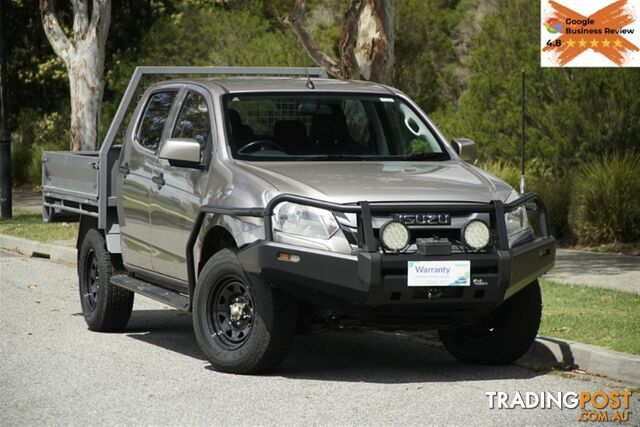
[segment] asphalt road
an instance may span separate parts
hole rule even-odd
[[[137,295],[133,315],[126,332],[102,335],[88,331],[80,313],[75,268],[39,259],[24,258],[0,251],[0,425],[53,424],[57,425],[150,424],[225,425],[326,425],[429,425],[433,424],[482,425],[556,425],[579,424],[577,409],[490,410],[486,391],[523,392],[609,391],[620,386],[594,377],[539,373],[516,367],[476,367],[458,363],[442,350],[374,333],[339,333],[298,337],[290,355],[276,372],[268,376],[238,376],[213,372],[201,355],[192,332],[190,317]],[[638,394],[632,397],[632,419],[627,425],[640,425]]]
[[[631,256],[612,253],[602,253],[581,251],[557,248],[555,267],[544,278],[564,283],[607,288],[632,293],[640,295],[640,256]]]

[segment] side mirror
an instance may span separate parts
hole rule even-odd
[[[168,160],[170,165],[181,167],[197,167],[201,165],[201,146],[197,140],[189,138],[170,138],[165,141],[160,150],[158,158]]]
[[[452,140],[452,145],[457,154],[461,157],[462,160],[466,162],[471,164],[475,164],[478,160],[477,155],[477,149],[474,141],[469,139],[461,138],[456,138]]]

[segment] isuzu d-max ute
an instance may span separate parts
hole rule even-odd
[[[549,234],[544,203],[535,193],[520,194],[499,179],[474,166],[475,148],[470,139],[447,140],[414,102],[398,90],[376,83],[330,79],[319,69],[138,67],[99,152],[45,152],[43,159],[44,218],[48,221],[79,220],[78,269],[81,305],[89,330],[116,331],[127,327],[135,292],[192,313],[195,337],[214,369],[236,373],[257,373],[272,369],[284,358],[297,332],[330,328],[356,327],[389,330],[436,329],[445,347],[460,361],[483,364],[508,364],[524,354],[536,336],[541,316],[541,295],[537,279],[554,265],[555,241]],[[148,76],[156,78],[149,86],[141,83]]]

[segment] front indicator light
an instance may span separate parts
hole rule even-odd
[[[292,262],[296,263],[300,261],[300,257],[297,255],[292,254],[284,252],[281,252],[277,254],[277,258],[282,261]]]

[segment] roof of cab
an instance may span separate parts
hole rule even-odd
[[[311,78],[315,89],[311,89],[307,87],[307,78],[271,77],[232,77],[221,79],[217,78],[192,80],[192,82],[201,84],[209,87],[214,90],[216,86],[229,93],[283,92],[307,92],[311,91],[322,92],[344,92],[361,93],[390,94],[394,93],[391,89],[383,85],[376,83],[363,81],[331,79]]]

